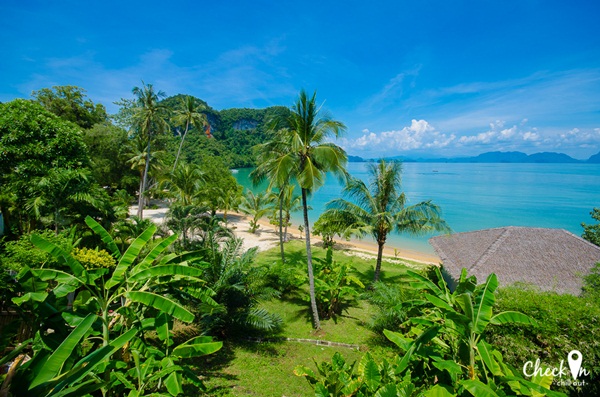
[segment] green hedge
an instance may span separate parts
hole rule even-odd
[[[584,378],[586,385],[580,388],[569,386],[553,388],[571,395],[580,396],[600,395],[600,307],[594,299],[559,294],[551,292],[541,292],[531,287],[518,286],[505,288],[498,291],[496,311],[516,310],[531,316],[538,321],[538,326],[525,326],[519,325],[488,327],[486,340],[502,351],[505,361],[517,368],[522,368],[527,361],[534,361],[539,358],[543,364],[553,367],[559,367],[562,359],[568,370],[567,354],[572,350],[579,350],[583,357],[582,367],[591,372],[591,377]]]

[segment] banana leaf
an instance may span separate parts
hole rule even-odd
[[[193,314],[178,303],[168,298],[150,292],[135,291],[126,293],[126,297],[132,301],[144,304],[166,313],[184,322],[192,322],[194,318]]]
[[[176,275],[194,278],[194,281],[198,280],[202,282],[204,281],[197,279],[203,275],[203,271],[200,269],[188,266],[178,265],[161,265],[142,270],[130,276],[129,281],[135,282],[144,281],[152,277],[169,276],[176,276]]]
[[[46,361],[43,366],[33,380],[30,386],[30,389],[34,388],[39,385],[52,379],[60,373],[63,366],[74,350],[79,344],[81,340],[86,334],[97,318],[97,316],[93,314],[88,314],[85,318],[67,337]]]
[[[119,260],[121,258],[121,254],[116,243],[110,235],[105,228],[92,218],[86,215],[85,222],[94,232],[100,236],[102,240],[106,245],[115,259]]]
[[[156,230],[156,225],[152,225],[140,234],[123,255],[119,261],[114,271],[112,276],[105,286],[106,289],[110,289],[124,281],[126,272],[132,265],[145,245],[150,241]]]

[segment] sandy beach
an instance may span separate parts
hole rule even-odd
[[[277,227],[269,223],[268,219],[264,218],[259,221],[260,226],[255,233],[250,233],[250,218],[244,214],[229,212],[227,216],[227,224],[234,232],[236,236],[244,240],[244,248],[249,249],[256,246],[260,252],[277,246],[279,242]],[[375,259],[377,255],[377,244],[367,236],[364,240],[352,240],[348,241],[336,239],[336,248],[345,250],[346,254],[360,256],[369,259]],[[434,255],[403,249],[397,253],[392,246],[386,246],[384,250],[384,257],[387,263],[401,262],[403,259],[428,264],[440,264],[440,258]],[[159,225],[163,222],[168,209],[165,205],[159,205],[158,209],[144,209],[144,219],[150,219]],[[287,232],[291,239],[304,239],[304,234],[299,231],[297,227],[290,227]],[[312,244],[322,242],[321,237],[312,235],[311,240]],[[131,206],[129,215],[135,215],[137,211],[137,206]]]

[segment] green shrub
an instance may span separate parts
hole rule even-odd
[[[289,263],[282,263],[281,261],[277,261],[263,267],[263,279],[266,285],[267,286],[276,290],[283,294],[288,294],[300,288],[306,282],[306,275],[297,267]]]
[[[419,315],[408,319],[411,328],[409,332],[401,333],[385,330],[384,335],[399,348],[400,352],[393,360],[375,361],[368,353],[357,366],[347,364],[340,355],[335,355],[330,363],[317,364],[318,374],[303,366],[296,367],[296,375],[305,377],[314,389],[317,396],[466,396],[498,396],[517,395],[540,396],[565,396],[549,390],[554,377],[538,375],[525,379],[521,374],[521,370],[506,364],[501,353],[486,341],[485,330],[501,325],[521,323],[537,325],[535,321],[521,313],[513,311],[495,312],[494,305],[498,282],[495,274],[491,274],[483,284],[477,284],[474,277],[468,277],[464,268],[455,290],[451,293],[437,268],[437,284],[415,272],[408,271],[412,287],[419,291],[422,299],[409,304],[421,308]]]
[[[596,263],[594,267],[591,270],[589,274],[584,277],[583,294],[584,297],[589,298],[594,301],[600,306],[600,263]]]
[[[558,366],[563,359],[566,363],[568,353],[575,349],[581,351],[583,358],[583,365],[596,379],[600,374],[600,306],[589,298],[572,296],[567,294],[561,295],[551,292],[541,292],[531,287],[521,286],[505,287],[499,291],[495,309],[500,311],[511,310],[519,311],[537,320],[537,325],[516,325],[509,327],[496,327],[487,330],[486,338],[501,351],[506,362],[517,368],[522,368],[527,361],[535,361],[538,357],[544,365]],[[577,390],[573,387],[557,388],[571,395],[600,395],[600,383],[587,377],[586,386]]]
[[[49,254],[40,250],[36,249],[30,240],[32,234],[37,234],[46,240],[60,247],[70,253],[72,247],[71,238],[65,234],[60,234],[56,235],[53,231],[47,230],[43,231],[34,231],[28,234],[23,235],[17,240],[4,243],[4,252],[0,257],[0,267],[5,269],[14,271],[18,273],[25,267],[30,267],[34,268],[38,267],[57,268],[61,267],[58,261]]]
[[[401,326],[408,318],[408,311],[404,303],[415,297],[415,292],[403,285],[395,284],[387,284],[382,282],[378,282],[373,285],[373,289],[364,295],[375,308],[376,311],[368,327],[372,330],[382,335],[385,329],[400,330]]]

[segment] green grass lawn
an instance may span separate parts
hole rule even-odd
[[[368,329],[367,325],[376,309],[365,300],[358,300],[356,304],[345,309],[342,315],[321,322],[322,329],[318,332],[313,331],[306,291],[297,291],[277,299],[261,304],[268,310],[278,314],[283,318],[284,326],[279,337],[315,339],[359,345],[360,351],[343,347],[332,347],[289,341],[259,343],[241,340],[227,342],[221,351],[209,357],[207,362],[201,365],[201,373],[206,375],[207,395],[214,396],[312,396],[313,392],[306,379],[294,376],[293,369],[299,365],[305,365],[314,368],[314,362],[329,361],[335,352],[339,352],[351,362],[360,359],[366,350],[378,356],[394,356],[394,349],[382,343],[381,338]],[[346,264],[355,268],[355,274],[367,287],[372,280],[375,260],[346,255],[341,251],[335,251],[333,259],[339,264]],[[294,266],[306,273],[306,256],[304,242],[296,240],[285,244],[286,256],[289,266]],[[384,263],[382,269],[382,280],[389,283],[402,282],[402,276],[409,267],[403,265]],[[258,266],[272,263],[280,260],[279,247],[258,254],[256,262]],[[323,248],[313,247],[313,258],[325,258],[326,252]],[[423,268],[419,263],[409,263],[410,268]]]

